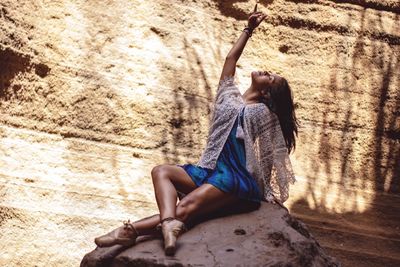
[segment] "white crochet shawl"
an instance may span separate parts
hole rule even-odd
[[[234,77],[230,76],[222,80],[219,85],[212,113],[211,124],[207,141],[206,147],[197,165],[204,168],[214,169],[218,158],[240,111],[244,108],[244,114],[243,125],[239,123],[236,137],[244,140],[246,155],[246,168],[255,179],[263,195],[263,200],[268,202],[279,201],[280,204],[286,201],[289,195],[289,183],[294,183],[295,179],[284,138],[281,129],[277,115],[270,111],[264,103],[246,104],[238,88],[234,82]]]

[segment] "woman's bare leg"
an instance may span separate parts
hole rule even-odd
[[[236,204],[241,200],[229,193],[226,193],[209,184],[204,184],[194,190],[193,190],[182,199],[176,207],[176,218],[184,222],[186,222],[198,218],[199,216],[206,215],[217,210]],[[142,219],[133,223],[140,235],[153,235],[157,234],[156,226],[160,221],[160,214],[155,214],[155,215]]]
[[[162,218],[175,217],[176,213],[177,191],[187,194],[197,188],[195,184],[188,174],[181,167],[174,165],[169,165],[165,164],[154,167],[151,173],[154,187],[155,195],[160,214],[156,214],[152,216],[144,218],[134,222],[133,224],[140,235],[153,235],[157,233],[156,228]]]
[[[224,192],[209,184],[204,184],[197,188],[193,181],[183,169],[177,166],[169,165],[162,165],[153,169],[152,174],[156,195],[156,200],[162,215],[158,214],[142,219],[132,223],[139,235],[152,235],[157,233],[156,227],[162,218],[175,217],[184,222],[219,209],[226,206],[233,205],[239,201],[237,197],[231,194]],[[95,239],[96,244],[106,246],[113,242],[103,240],[110,239],[109,236],[114,236],[137,237],[133,231],[131,234],[122,230],[122,226],[101,237]],[[176,206],[177,196],[176,189],[187,195]]]
[[[169,217],[176,217],[177,190],[186,194],[190,193],[192,191],[197,188],[193,181],[183,168],[175,165],[161,165],[154,167],[151,173],[153,182],[154,189],[156,200],[160,213],[160,220]]]
[[[206,183],[191,192],[182,199],[179,203],[177,207],[176,217],[182,221],[185,222],[191,221],[205,215],[209,215],[210,213],[214,212],[223,208],[230,207],[237,204],[241,201],[238,197],[230,193],[224,192],[214,186],[210,184]]]

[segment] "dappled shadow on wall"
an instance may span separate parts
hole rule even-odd
[[[301,136],[304,146],[317,142],[318,146],[315,156],[304,159],[307,168],[302,197],[290,205],[291,212],[305,220],[309,225],[329,229],[345,229],[351,232],[386,238],[400,238],[398,227],[400,223],[400,215],[397,211],[400,206],[400,93],[400,63],[399,52],[400,36],[391,35],[390,39],[366,41],[365,34],[373,24],[376,32],[385,31],[382,16],[377,20],[369,20],[364,9],[359,20],[361,27],[356,36],[342,36],[336,47],[335,61],[329,80],[321,97],[318,114],[314,114],[313,135]],[[373,253],[379,253],[389,247],[393,250],[397,245],[391,245],[389,240],[386,247],[379,248]],[[348,24],[350,29],[354,19],[349,17]],[[399,22],[399,15],[395,15],[395,21]],[[396,32],[394,27],[390,32]]]

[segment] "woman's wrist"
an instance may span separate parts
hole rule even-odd
[[[243,31],[249,36],[247,37],[251,37],[254,30],[255,29],[248,26],[246,27],[245,27]]]

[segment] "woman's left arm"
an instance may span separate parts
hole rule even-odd
[[[246,44],[254,29],[264,20],[266,16],[261,12],[253,12],[250,16],[248,20],[248,25],[245,29],[241,34],[239,38],[231,49],[226,57],[223,69],[221,74],[220,79],[221,80],[229,76],[234,76],[237,62],[241,55]]]

